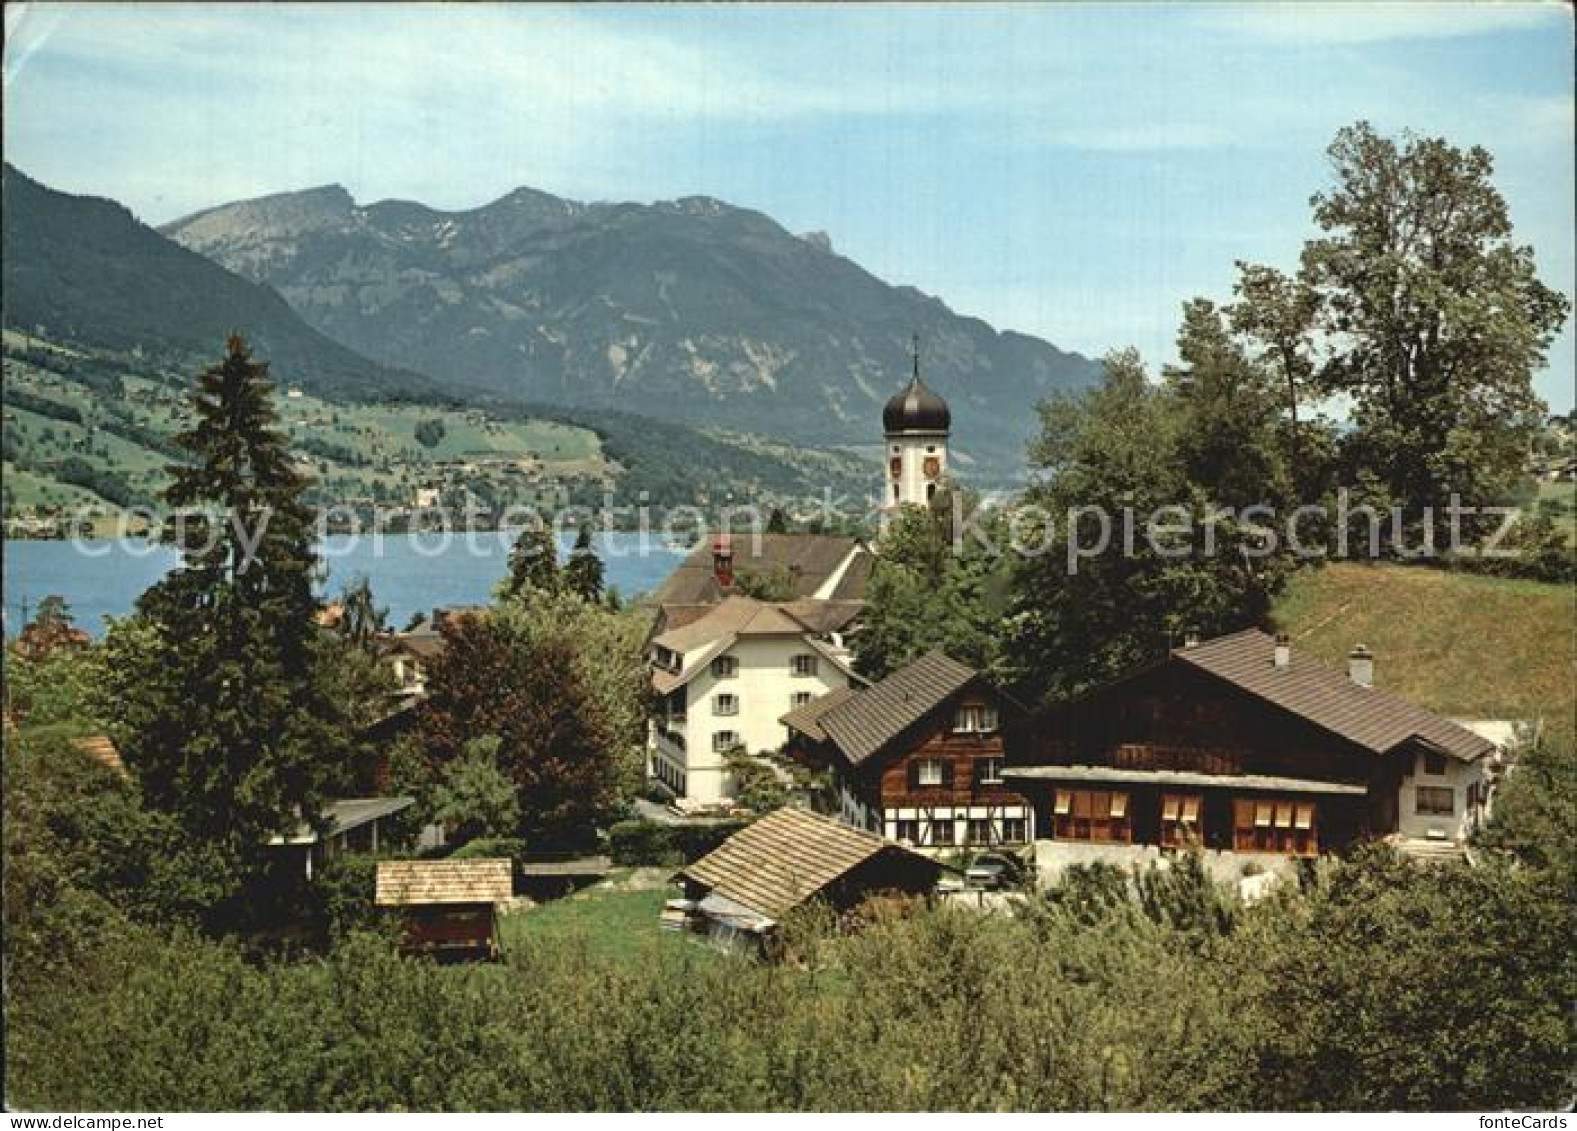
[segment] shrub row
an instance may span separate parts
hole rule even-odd
[[[734,833],[745,827],[748,821],[734,820],[707,825],[667,825],[643,819],[631,819],[614,824],[608,831],[609,850],[614,862],[623,865],[644,865],[675,866],[691,862],[711,851]]]

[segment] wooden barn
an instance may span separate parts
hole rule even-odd
[[[1252,629],[1173,650],[1159,661],[1013,728],[1005,780],[1032,799],[1037,832],[1044,845],[1174,848],[1195,844],[1211,852],[1302,858],[1344,849],[1365,838],[1390,837],[1406,850],[1434,844],[1445,850],[1460,846],[1485,813],[1496,764],[1494,742],[1374,685],[1374,657],[1360,646],[1354,650],[1346,671],[1293,651],[1287,641]]]
[[[831,818],[788,806],[763,816],[678,874],[700,929],[719,944],[769,952],[782,917],[809,901],[820,900],[839,913],[852,908],[878,893],[925,894],[933,890],[943,868],[932,859]]]
[[[498,957],[497,905],[513,897],[512,862],[507,859],[480,859],[476,860],[413,860],[380,862],[376,876],[375,906],[394,909],[403,921],[403,949],[408,953],[429,955],[441,961],[484,960]]]

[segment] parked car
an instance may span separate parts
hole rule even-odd
[[[978,854],[964,871],[964,879],[967,887],[982,890],[1001,890],[1020,886],[1026,877],[1026,867],[1019,859],[1007,853],[992,852]]]

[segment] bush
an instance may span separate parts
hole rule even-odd
[[[467,842],[448,855],[452,859],[475,859],[508,858],[517,866],[528,856],[528,843],[521,838],[507,837],[480,837]]]
[[[615,823],[608,831],[609,850],[614,862],[623,865],[677,866],[692,862],[710,852],[730,836],[748,825],[748,821],[727,821],[705,825],[668,825],[653,821],[633,819]]]

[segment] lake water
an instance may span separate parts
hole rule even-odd
[[[438,606],[487,603],[506,568],[512,536],[488,532],[452,535],[445,546],[439,534],[415,538],[388,534],[379,543],[367,536],[329,536],[318,548],[329,571],[321,592],[334,596],[358,574],[369,577],[376,603],[389,609],[388,624],[401,628],[414,613]],[[4,631],[11,638],[44,595],[58,594],[67,600],[79,626],[96,636],[103,631],[103,617],[129,614],[138,596],[174,566],[179,558],[170,548],[137,540],[91,542],[7,540],[3,541]],[[655,589],[686,555],[648,534],[615,532],[597,537],[597,549],[604,562],[606,582],[627,598]],[[561,555],[567,553],[572,538],[560,542]]]

